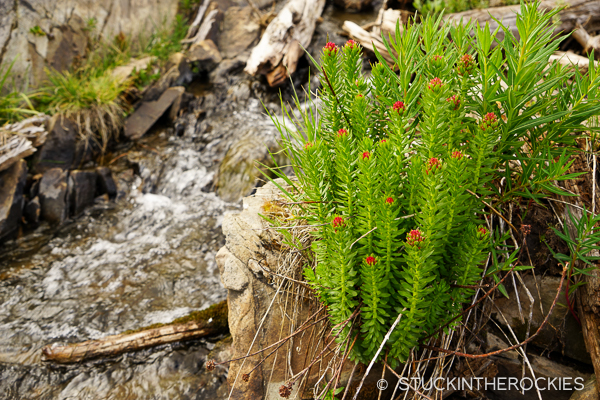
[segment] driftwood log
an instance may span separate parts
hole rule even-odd
[[[575,30],[574,30],[572,35],[575,40],[583,47],[584,54],[589,54],[593,49],[596,59],[600,54],[600,35],[594,37],[590,36],[588,32],[579,24]]]
[[[306,48],[310,43],[318,19],[323,11],[325,0],[290,0],[267,27],[259,43],[252,51],[244,71],[253,76],[260,74],[266,75],[269,85],[273,87],[280,85],[296,70],[298,61],[303,52],[302,47]]]
[[[105,337],[101,339],[66,345],[49,345],[42,348],[42,360],[47,361],[52,361],[63,364],[80,362],[84,360],[100,357],[108,357],[159,345],[224,333],[228,332],[228,321],[227,302],[223,301],[204,310],[193,313],[189,316],[177,319],[170,324],[155,327],[151,326],[138,331]]]
[[[37,147],[41,146],[45,142],[47,134],[45,125],[49,118],[47,115],[42,114],[24,120],[17,123],[5,126],[0,128],[0,171],[7,169],[16,162],[34,153]]]
[[[559,63],[564,66],[575,66],[579,69],[582,74],[587,74],[589,67],[589,59],[571,52],[562,52],[558,51],[551,55],[549,61],[552,62],[557,59]]]
[[[588,0],[574,0],[568,2],[568,7],[559,12],[558,17],[561,22],[557,29],[558,32],[571,32],[579,25],[583,25],[587,30],[594,31],[600,29],[600,0],[586,1]],[[518,33],[516,23],[516,17],[520,10],[520,5],[510,5],[512,6],[497,7],[486,9],[479,9],[446,15],[446,19],[458,22],[462,19],[465,22],[469,20],[478,21],[480,25],[484,25],[488,22],[492,32],[498,27],[498,23],[494,19],[500,20],[505,26],[509,27],[514,35],[518,38]],[[542,1],[540,7],[548,10],[560,6],[566,2],[559,0],[557,1]],[[501,30],[498,35],[499,40],[503,38],[503,33]]]

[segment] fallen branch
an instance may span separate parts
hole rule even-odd
[[[42,359],[46,361],[53,361],[59,363],[75,363],[92,358],[113,356],[127,352],[139,350],[163,344],[224,333],[228,331],[227,314],[227,302],[223,301],[206,309],[176,320],[171,324],[158,327],[145,329],[135,332],[109,336],[96,340],[62,346],[58,345],[50,345],[42,348]],[[185,322],[188,318],[193,320]]]
[[[321,14],[325,4],[325,0],[290,0],[267,27],[259,43],[252,51],[244,71],[253,76],[259,73],[267,76],[268,83],[272,87],[282,84],[296,69],[298,61],[303,52],[301,48],[305,48],[310,44],[315,28],[317,19]]]

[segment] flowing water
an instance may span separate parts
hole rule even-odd
[[[265,99],[264,86],[241,75],[227,87],[218,89],[205,82],[196,82],[188,90],[201,98],[174,128],[166,126],[156,129],[136,145],[130,144],[114,155],[112,167],[118,180],[120,193],[116,201],[99,201],[74,220],[59,228],[43,225],[16,241],[0,247],[0,399],[212,399],[226,397],[226,368],[209,374],[202,367],[210,352],[226,347],[217,338],[164,345],[111,358],[88,361],[73,365],[59,365],[41,360],[41,347],[55,343],[72,343],[99,338],[156,323],[165,323],[225,299],[226,293],[220,282],[214,255],[225,242],[220,226],[224,213],[240,210],[240,204],[223,202],[214,192],[213,179],[219,164],[230,147],[247,132],[275,133],[258,98]],[[339,29],[346,16],[329,8],[314,40],[321,47],[328,33]]]

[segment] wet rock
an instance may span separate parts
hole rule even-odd
[[[169,58],[166,69],[176,71],[177,75],[173,80],[169,82],[169,86],[178,86],[185,85],[189,84],[192,80],[193,76],[188,60],[184,54],[179,52],[171,55]]]
[[[253,12],[251,7],[229,7],[225,13],[221,32],[218,40],[218,44],[221,54],[224,58],[234,58],[246,50],[259,38],[261,28]]]
[[[211,71],[216,65],[222,61],[222,56],[214,42],[209,38],[191,46],[188,52],[188,58],[190,62],[198,63],[199,69],[202,71]]]
[[[83,210],[94,202],[97,176],[95,171],[84,171],[74,170],[70,173],[68,185],[68,194],[70,211],[70,215],[75,216],[79,215]]]
[[[229,83],[231,75],[235,74],[242,71],[245,65],[245,61],[240,59],[230,59],[224,60],[218,65],[216,69],[209,74],[209,78],[212,83],[216,85],[225,85]]]
[[[39,193],[41,209],[41,218],[53,224],[60,224],[67,218],[68,210],[68,200],[67,195],[69,171],[58,168],[46,170],[43,176],[40,183]]]
[[[340,7],[352,12],[357,12],[367,8],[371,6],[372,0],[334,0],[334,3]]]
[[[110,199],[115,198],[118,192],[117,186],[115,181],[113,177],[112,171],[107,167],[96,167],[97,179],[97,188],[96,190],[98,194],[107,194]]]
[[[28,224],[38,225],[40,218],[41,208],[40,204],[39,197],[35,196],[32,200],[28,202],[24,209],[23,213],[26,220]]]
[[[10,167],[0,172],[0,243],[16,234],[21,220],[23,204],[23,193],[27,177],[27,166],[25,161],[19,160]]]
[[[584,363],[592,363],[587,351],[580,326],[565,307],[557,305],[544,328],[537,337],[533,339],[532,344],[551,351],[557,350],[563,355]],[[491,316],[501,325],[506,326],[506,320],[520,339],[524,341],[526,331],[530,305],[529,299],[523,286],[517,281],[518,293],[522,308],[523,322],[519,312],[516,295],[513,290],[509,291],[510,299],[503,297],[496,300],[497,305],[504,317],[494,308]],[[560,280],[558,277],[546,276],[537,278],[537,288],[533,276],[522,277],[526,285],[534,299],[532,323],[530,333],[534,333],[543,321],[556,295]],[[564,284],[559,299],[560,303],[564,297]],[[544,314],[540,310],[540,297]]]
[[[136,140],[142,137],[171,106],[175,101],[186,89],[182,87],[175,87],[167,89],[158,100],[144,103],[130,116],[127,119],[125,123],[124,132],[125,136],[131,140]]]
[[[170,121],[174,123],[181,114],[187,109],[189,104],[195,97],[194,95],[186,91],[182,92],[175,100],[169,110],[168,117]]]
[[[225,156],[220,166],[215,183],[218,195],[227,202],[238,202],[243,196],[248,195],[259,182],[259,178],[264,178],[261,169],[266,172],[265,168],[260,166],[259,163],[270,167],[274,165],[270,153],[278,153],[279,147],[275,139],[275,135],[268,131],[262,131],[258,132],[254,129],[251,129],[235,143],[231,147]],[[282,165],[284,158],[276,156],[278,165]]]
[[[77,133],[78,131],[77,125],[72,121],[59,115],[56,115],[49,121],[47,129],[49,133],[44,144],[34,156],[33,163],[33,171],[37,173],[44,173],[50,169],[59,168],[65,170],[70,168],[73,163],[75,155]]]

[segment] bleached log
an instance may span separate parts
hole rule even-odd
[[[272,73],[269,83],[272,87],[280,84],[296,70],[297,64],[302,53],[301,48],[309,45],[314,32],[317,20],[322,13],[326,0],[290,0],[267,27],[259,43],[252,51],[244,71],[251,75]]]
[[[108,336],[101,339],[82,342],[63,346],[51,345],[42,348],[42,360],[47,361],[53,361],[59,363],[76,363],[88,359],[113,356],[127,352],[134,351],[163,344],[224,333],[228,330],[227,319],[227,304],[225,300],[206,310],[200,311],[202,318],[184,323],[180,323],[142,330],[138,332]]]
[[[575,66],[579,69],[582,74],[587,74],[589,67],[589,58],[580,56],[571,52],[562,52],[558,51],[551,55],[549,61],[552,62],[557,59],[559,63],[564,66]]]
[[[571,32],[579,25],[584,25],[591,31],[600,29],[600,0],[586,1],[588,0],[573,0],[567,3],[568,7],[559,12],[557,16],[561,22],[557,28],[557,32]],[[496,20],[502,21],[505,26],[509,27],[512,33],[518,38],[518,32],[516,24],[516,19],[520,9],[520,5],[512,5],[510,6],[496,7],[485,9],[470,10],[445,16],[446,19],[458,22],[462,19],[465,22],[469,20],[478,21],[481,26],[488,23],[492,32],[499,26]],[[545,10],[550,10],[566,3],[561,0],[554,1],[543,1],[540,5],[540,9]],[[502,39],[504,35],[501,29],[498,35],[498,39]]]
[[[580,24],[573,32],[572,36],[583,48],[584,54],[589,54],[593,49],[596,59],[600,53],[600,35],[594,37],[590,36],[588,32],[583,28]]]
[[[0,127],[0,171],[7,169],[16,162],[34,153],[37,147],[41,146],[45,142],[47,134],[45,124],[49,118],[47,115],[41,114],[10,125]]]
[[[380,36],[365,30],[355,23],[351,21],[345,21],[342,28],[351,38],[361,44],[362,47],[372,52],[373,46],[374,46],[386,60],[390,64],[395,63],[388,53],[387,49],[382,41]]]
[[[198,11],[196,16],[194,20],[188,29],[187,33],[186,34],[185,39],[188,39],[193,36],[196,32],[196,30],[202,21],[202,19],[210,3],[210,0],[204,0],[202,4],[198,7]]]

